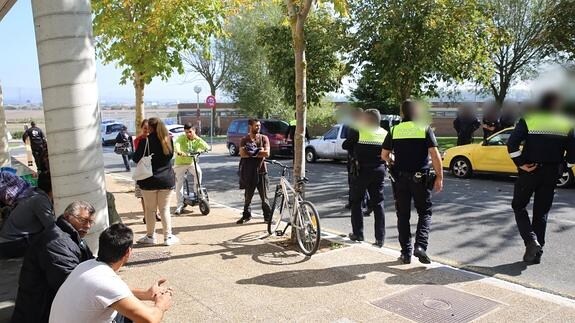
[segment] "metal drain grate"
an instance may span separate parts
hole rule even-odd
[[[416,322],[425,323],[445,322],[450,323],[468,322],[481,316],[495,309],[500,304],[494,301],[442,286],[432,285],[424,285],[372,302],[372,304],[386,310],[400,315]]]
[[[155,264],[161,263],[170,259],[170,252],[164,251],[143,251],[139,252],[133,252],[126,266],[135,267],[140,267]]]

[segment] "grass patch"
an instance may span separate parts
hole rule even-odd
[[[457,137],[437,137],[438,147],[440,151],[444,151],[457,145]],[[483,140],[482,139],[481,137],[475,137],[473,141],[475,143],[479,143]]]

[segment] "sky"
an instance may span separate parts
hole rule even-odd
[[[29,101],[33,103],[41,103],[41,91],[31,5],[31,0],[21,0],[16,2],[14,6],[0,23],[0,79],[4,95],[4,99],[7,104],[25,104]],[[179,75],[175,75],[166,81],[156,79],[145,88],[145,100],[149,102],[167,102],[171,103],[188,102],[196,102],[196,95],[193,91],[194,86],[198,85],[203,89],[199,96],[202,103],[209,94],[209,85],[196,74]],[[134,100],[134,90],[131,83],[120,85],[121,71],[113,65],[104,65],[97,59],[97,76],[101,103],[126,103],[131,104]],[[330,95],[339,99],[344,99],[354,85],[352,78],[345,78],[342,93]],[[463,100],[468,101],[477,99],[476,95],[465,88]],[[230,102],[228,98],[222,96],[217,98],[219,102]],[[525,84],[519,84],[516,89],[525,91]]]
[[[27,0],[19,0],[0,23],[0,77],[5,101],[10,104],[24,104],[29,100],[33,103],[41,102],[41,89],[37,57],[31,1]],[[198,79],[197,75],[190,74],[181,76],[177,74],[167,81],[155,80],[145,89],[146,101],[196,102],[197,98],[193,89],[196,84],[201,86],[200,100],[204,100],[209,94],[209,88],[206,82]],[[121,71],[112,65],[105,66],[98,60],[97,69],[97,75],[101,102],[119,101],[129,103],[133,101],[134,95],[133,86],[129,83],[125,85],[120,85]]]

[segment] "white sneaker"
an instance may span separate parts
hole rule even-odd
[[[166,246],[170,246],[179,243],[180,240],[175,235],[171,234],[167,236],[166,236],[164,240],[164,245]]]
[[[156,244],[156,240],[155,236],[150,237],[146,235],[136,241],[138,242],[136,243],[141,244],[148,244],[152,245]]]
[[[175,211],[174,214],[176,215],[180,215],[182,212],[184,208],[184,206],[178,206]]]

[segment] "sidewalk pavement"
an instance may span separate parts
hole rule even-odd
[[[212,212],[207,216],[201,216],[197,208],[182,216],[173,218],[174,233],[181,239],[181,244],[169,247],[161,245],[148,247],[135,246],[130,263],[119,273],[131,287],[147,287],[163,276],[175,291],[173,307],[165,314],[164,322],[251,322],[255,321],[276,322],[286,321],[307,322],[504,322],[575,322],[575,301],[436,263],[424,266],[414,258],[412,264],[404,265],[397,262],[398,251],[385,248],[379,249],[367,244],[351,244],[337,236],[328,234],[329,243],[317,254],[310,258],[283,247],[283,238],[266,236],[264,222],[257,218],[245,225],[235,225],[241,211],[212,203]],[[139,201],[133,197],[133,182],[113,175],[107,175],[107,189],[115,195],[117,208],[124,222],[133,229],[137,238],[145,233]],[[0,322],[2,322],[2,300],[15,288],[17,272],[2,265],[0,280]],[[158,222],[157,227],[161,243],[161,226]]]

